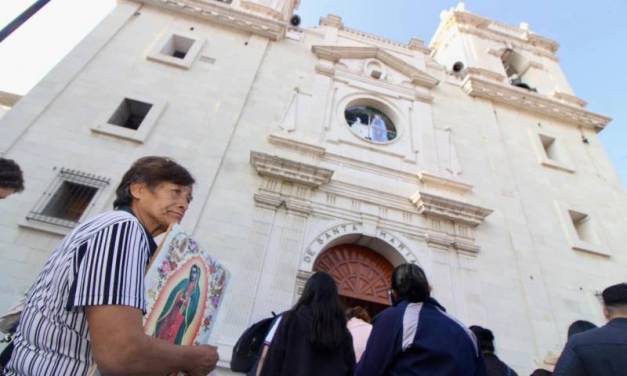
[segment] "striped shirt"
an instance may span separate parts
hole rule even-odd
[[[5,375],[85,375],[93,362],[87,322],[84,307],[98,305],[122,305],[138,308],[145,312],[144,283],[145,270],[150,257],[156,247],[152,238],[129,210],[103,213],[78,226],[54,251],[28,293],[27,302],[20,321],[14,341],[15,351],[5,371]]]

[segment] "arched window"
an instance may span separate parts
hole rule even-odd
[[[391,119],[383,112],[369,105],[349,105],[345,111],[345,118],[353,133],[366,140],[378,143],[385,143],[394,140],[397,136],[397,130]]]

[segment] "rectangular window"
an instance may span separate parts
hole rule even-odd
[[[151,49],[147,55],[147,59],[158,62],[185,69],[190,69],[194,61],[200,52],[203,46],[203,40],[196,34],[192,32],[182,31],[170,32],[160,38]]]
[[[539,136],[543,148],[547,158],[556,161],[560,160],[559,159],[557,149],[555,145],[555,138],[546,135],[540,134]]]
[[[69,169],[61,168],[58,174],[35,206],[27,216],[26,219],[30,221],[42,222],[67,228],[73,228],[81,219],[88,210],[92,204],[99,191],[110,183],[109,178],[99,177],[91,174]]]
[[[111,108],[111,112],[103,114],[91,128],[92,132],[116,137],[136,142],[143,143],[156,125],[161,113],[165,110],[166,103],[163,99],[148,95],[134,95],[126,97],[113,97],[108,104]]]
[[[113,114],[109,120],[108,123],[129,129],[137,130],[145,119],[152,106],[152,104],[147,103],[137,100],[125,98]]]
[[[48,202],[42,211],[42,215],[55,218],[76,222],[80,219],[85,210],[97,192],[97,188],[67,181],[64,181]]]
[[[608,247],[604,240],[603,224],[595,219],[601,216],[595,212],[592,213],[586,209],[583,210],[579,208],[555,202],[557,208],[559,212],[565,234],[571,249],[579,252],[583,252],[604,257],[612,257],[612,252]]]
[[[161,50],[161,53],[165,55],[180,59],[184,59],[190,50],[196,40],[175,34],[172,34]]]
[[[554,135],[548,134],[544,131],[541,132],[531,131],[534,147],[536,149],[539,162],[544,166],[560,170],[571,173],[575,172],[570,161],[567,150],[563,144],[563,140]]]
[[[595,232],[589,215],[572,210],[569,210],[568,213],[570,217],[572,223],[578,236],[579,240],[589,243],[594,244],[598,244],[599,240]]]

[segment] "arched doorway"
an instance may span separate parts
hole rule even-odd
[[[353,244],[343,244],[332,247],[325,251],[316,259],[313,269],[315,271],[323,271],[329,273],[337,283],[340,296],[347,307],[359,305],[367,309],[372,316],[389,306],[388,291],[393,270],[393,266],[388,260],[369,248]]]

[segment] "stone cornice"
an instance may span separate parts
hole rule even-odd
[[[555,99],[504,83],[496,82],[482,78],[472,74],[468,74],[464,79],[462,83],[462,88],[468,94],[474,97],[484,98],[532,112],[538,113],[564,121],[592,128],[598,132],[606,127],[611,120],[611,118],[588,111],[579,106],[571,104],[574,100],[570,97],[565,103],[557,99]]]
[[[550,39],[536,34],[526,29],[505,24],[462,10],[451,10],[445,12],[446,21],[443,22],[436,32],[429,47],[434,51],[442,44],[447,33],[451,28],[455,27],[461,32],[476,35],[483,38],[489,39],[519,48],[525,49],[554,60],[559,60],[555,54],[559,48],[559,44],[555,41]]]
[[[234,8],[230,5],[223,4],[218,1],[212,0],[134,0],[142,3],[164,8],[194,16],[241,30],[249,32],[269,38],[273,40],[279,40],[284,38],[287,28],[287,23],[277,20],[254,15]]]
[[[475,243],[447,235],[430,232],[425,234],[425,240],[427,244],[436,246],[445,249],[452,249],[473,254],[477,254],[480,250],[480,246]]]
[[[267,191],[268,190],[259,190],[259,192],[255,193],[253,197],[257,206],[272,210],[275,210],[283,205],[288,213],[303,217],[309,216],[313,210],[309,201],[287,196],[284,196],[279,193]]]
[[[269,142],[285,149],[297,151],[318,157],[322,161],[334,164],[335,165],[348,167],[369,173],[387,177],[414,184],[418,183],[418,178],[415,172],[399,170],[373,163],[355,159],[342,155],[328,152],[325,148],[303,140],[299,140],[276,133],[272,133],[268,138]]]
[[[413,84],[431,89],[435,87],[439,82],[436,78],[382,49],[378,47],[363,47],[341,46],[330,46],[314,45],[311,50],[318,58],[335,62],[341,59],[360,59],[375,58],[410,78]]]
[[[493,212],[493,210],[474,205],[460,201],[428,193],[421,191],[417,191],[411,198],[412,203],[416,206],[421,214],[442,218],[475,227],[484,221],[487,216]]]
[[[428,55],[432,52],[430,49],[424,46],[424,42],[420,39],[413,36],[407,44],[406,44],[389,39],[384,37],[359,30],[350,28],[345,26],[342,21],[342,18],[333,14],[329,14],[326,16],[320,18],[319,24],[322,26],[326,26],[335,28],[343,32],[345,37],[353,36],[358,38],[358,40],[368,40],[387,45],[394,48],[399,51],[409,52],[414,51],[418,51],[424,54]]]
[[[426,171],[421,171],[418,175],[419,180],[427,187],[431,188],[448,190],[455,191],[461,193],[465,193],[471,191],[473,187],[471,184],[455,179],[447,177],[440,176]]]
[[[275,19],[279,21],[288,20],[291,15],[291,10],[295,9],[299,6],[300,0],[290,0],[289,2],[283,3],[283,9],[275,9],[275,7],[260,4],[256,1],[246,0],[239,0],[239,4],[245,9],[249,9],[256,12]]]
[[[333,174],[332,170],[319,167],[259,152],[251,151],[250,156],[250,162],[260,176],[269,177],[281,180],[288,181],[312,188],[317,188],[329,182]]]

